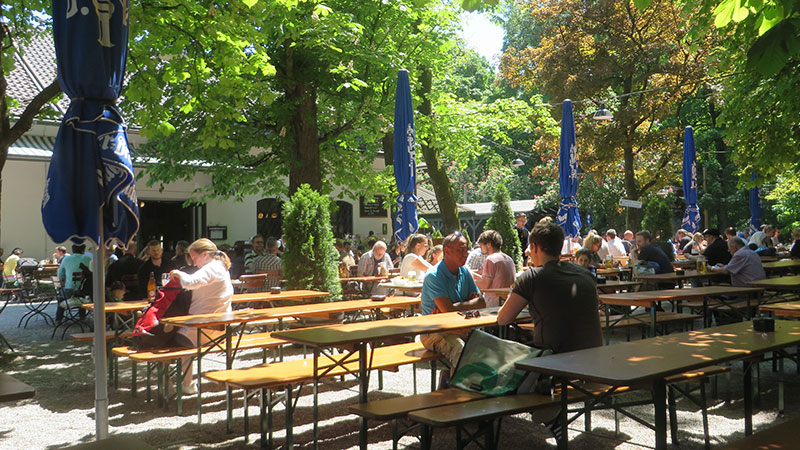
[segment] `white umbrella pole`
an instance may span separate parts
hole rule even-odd
[[[105,304],[105,283],[104,262],[105,254],[103,240],[103,208],[101,207],[99,213],[99,240],[94,252],[93,263],[93,291],[94,313],[94,351],[95,373],[95,394],[96,436],[97,440],[105,439],[108,435],[108,399],[106,342],[105,335],[106,321],[104,308]]]

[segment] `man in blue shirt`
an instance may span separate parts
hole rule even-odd
[[[428,270],[424,279],[421,297],[421,308],[424,315],[443,312],[462,311],[485,308],[485,303],[468,269],[464,267],[469,251],[466,238],[458,231],[447,236],[443,242],[444,255],[442,261],[435,266]],[[421,341],[425,348],[443,355],[451,364],[451,374],[455,368],[464,345],[464,338],[468,335],[468,330],[461,332],[436,333],[422,336]]]
[[[82,264],[91,270],[91,258],[84,254],[85,249],[85,245],[80,245],[72,244],[72,254],[64,257],[59,266],[57,273],[58,278],[62,281],[63,289],[63,298],[68,299],[74,295],[77,295],[81,287],[74,282],[74,273],[83,273]],[[64,312],[60,302],[57,307],[56,316],[56,322],[60,323],[63,318]],[[78,317],[82,318],[86,315],[86,310],[80,308]]]

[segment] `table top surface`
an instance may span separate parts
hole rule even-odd
[[[382,281],[387,280],[396,276],[397,275],[391,274],[384,276],[361,276],[340,278],[340,282],[378,282]]]
[[[5,402],[14,401],[31,398],[35,396],[36,392],[35,388],[4,373],[0,373],[0,402]]]
[[[764,305],[758,307],[760,311],[767,311],[772,313],[777,316],[782,316],[793,317],[800,316],[800,301],[795,301],[791,302],[788,302]]]
[[[396,297],[387,297],[384,301],[378,302],[366,299],[346,301],[317,303],[258,309],[245,309],[228,312],[203,314],[162,318],[162,322],[177,325],[199,328],[239,323],[245,323],[260,320],[276,319],[288,317],[299,317],[318,314],[332,313],[381,308],[402,308],[419,304],[419,298],[395,296]]]
[[[601,284],[599,282],[597,285],[598,290],[606,289],[613,289],[628,288],[640,285],[644,283],[640,281],[630,281],[610,280],[606,280],[606,282]]]
[[[602,294],[598,296],[600,302],[608,304],[624,305],[647,304],[658,301],[681,300],[699,298],[711,295],[723,295],[750,294],[763,291],[763,288],[749,287],[719,286],[706,286],[704,287],[632,292],[608,294]]]
[[[796,290],[800,289],[800,275],[795,275],[789,276],[771,278],[747,283],[752,286],[761,287],[770,290],[778,290],[783,289],[792,290]]]
[[[330,295],[328,292],[311,290],[283,290],[277,294],[272,294],[269,292],[262,292],[239,294],[233,294],[232,303],[257,302],[262,301],[293,300],[300,300],[304,299],[325,297]]]
[[[602,266],[597,268],[597,273],[600,275],[613,275],[632,270],[632,266],[622,266],[611,268],[609,268]]]
[[[751,322],[742,322],[695,331],[685,332],[537,358],[520,361],[516,365],[519,369],[547,374],[615,385],[637,385],[691,370],[729,361],[746,358],[800,343],[800,322],[794,321],[776,320],[774,333],[753,332]]]
[[[398,283],[397,278],[393,278],[391,281],[379,283],[379,286],[385,288],[396,289],[413,292],[416,291],[421,291],[423,284],[421,281],[415,282],[405,282],[408,284]]]
[[[151,303],[146,300],[140,300],[138,301],[107,302],[106,301],[104,308],[106,313],[112,313],[123,314],[141,310],[147,307]],[[81,305],[82,308],[93,311],[95,306],[94,303],[88,303]]]
[[[323,326],[273,332],[271,336],[293,342],[318,347],[327,347],[331,346],[374,341],[392,337],[406,336],[487,326],[496,324],[496,312],[498,308],[482,309],[480,317],[474,318],[466,318],[458,312],[451,312],[376,321]],[[521,317],[527,317],[527,312],[523,312]]]
[[[660,281],[665,282],[672,281],[674,282],[687,279],[720,276],[728,276],[728,273],[722,272],[713,272],[709,270],[704,273],[701,273],[696,270],[683,270],[685,271],[681,274],[673,272],[649,275],[637,275],[636,278],[640,280],[651,281]]]
[[[790,260],[784,260],[769,262],[765,262],[762,264],[765,270],[783,269],[786,268],[800,267],[800,259],[794,259]]]
[[[365,299],[307,304],[277,307],[255,310],[266,315],[271,318],[300,317],[310,315],[329,313],[333,313],[381,308],[403,308],[420,304],[420,297],[390,296],[381,301],[373,301],[370,299]]]

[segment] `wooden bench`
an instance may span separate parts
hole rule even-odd
[[[496,429],[492,423],[497,418],[520,413],[560,406],[560,395],[551,396],[536,394],[511,395],[502,397],[489,397],[455,388],[451,388],[424,394],[379,400],[351,406],[348,412],[370,419],[384,421],[393,421],[393,448],[396,449],[400,438],[418,426],[413,425],[400,432],[399,421],[406,418],[413,422],[423,425],[422,440],[424,449],[430,442],[430,427],[457,427],[457,444],[459,448],[483,434],[486,439],[485,448],[496,448],[496,440],[499,434],[499,425]],[[708,441],[708,430],[704,384],[711,376],[729,372],[729,367],[712,366],[668,377],[670,417],[674,442],[677,446],[677,426],[675,406],[676,391],[685,396],[700,406],[703,412],[704,434]],[[700,384],[701,393],[699,401],[676,385],[681,382],[696,382]],[[465,443],[460,439],[462,426],[478,422],[480,432],[466,433],[469,437]],[[609,386],[588,383],[585,387],[595,395],[608,391]],[[588,400],[589,396],[570,389],[569,403]],[[627,387],[616,389],[614,395],[629,391]],[[587,418],[586,422],[587,432],[591,427],[590,415],[586,412]],[[615,420],[618,430],[618,419],[615,413]]]
[[[732,443],[717,448],[720,450],[742,450],[765,449],[787,449],[796,448],[798,438],[796,429],[800,428],[800,418],[798,418],[770,427]]]
[[[249,368],[206,372],[203,377],[236,389],[244,389],[244,419],[246,440],[249,433],[248,400],[250,391],[257,391],[261,394],[260,403],[260,424],[262,448],[266,442],[269,449],[272,447],[272,390],[285,388],[286,418],[286,448],[292,448],[292,434],[293,414],[296,403],[303,385],[315,381],[313,358],[307,358],[280,362]],[[370,370],[396,370],[399,366],[440,360],[441,355],[426,349],[418,341],[375,348],[368,357],[371,361]],[[359,362],[355,358],[352,362],[344,363],[345,367],[335,366],[322,376],[327,378],[359,372]],[[319,364],[330,364],[328,358],[320,358]],[[293,392],[293,385],[299,385],[298,393]],[[315,391],[314,405],[318,404]]]
[[[119,357],[129,358],[132,362],[131,388],[132,396],[136,396],[137,386],[137,376],[136,363],[141,362],[146,363],[146,397],[148,402],[151,398],[150,384],[152,367],[156,364],[158,373],[157,382],[157,392],[159,403],[166,406],[168,379],[170,374],[169,365],[174,362],[175,364],[177,403],[178,415],[182,414],[182,395],[181,382],[183,373],[182,366],[182,358],[195,358],[198,354],[198,348],[171,348],[140,350],[129,346],[122,346],[111,349],[113,354]],[[260,333],[243,334],[238,342],[237,350],[255,349],[256,348],[266,350],[276,348],[288,344],[284,340],[271,337],[271,332],[264,332]],[[200,354],[221,353],[225,351],[224,347],[217,345],[207,345],[200,347]],[[237,338],[233,337],[235,346]]]
[[[93,341],[95,336],[95,332],[84,332],[82,333],[73,333],[69,335],[69,339],[81,342],[86,342]],[[128,331],[121,333],[118,337],[113,330],[107,330],[105,334],[106,340],[112,339],[116,337],[123,338],[128,338],[132,337],[132,332]]]

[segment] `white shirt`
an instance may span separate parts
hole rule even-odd
[[[421,270],[414,266],[414,261],[417,260],[424,264],[426,267],[430,268],[431,266],[425,259],[414,253],[408,253],[403,259],[400,266],[400,276],[407,277],[410,271],[414,270],[419,272]],[[421,280],[421,275],[424,274],[419,274]]]
[[[608,253],[612,255],[613,257],[626,256],[627,254],[621,240],[617,236],[615,238],[607,242]]]
[[[564,254],[575,254],[573,253],[583,247],[581,245],[579,242],[570,242],[573,240],[568,236],[563,242],[561,253]]]
[[[608,246],[606,241],[603,241],[602,244],[601,248],[597,251],[597,253],[601,260],[605,260],[606,256],[609,255],[609,246]]]
[[[181,286],[185,289],[193,291],[188,314],[190,315],[225,312],[231,311],[231,301],[233,294],[233,289],[229,273],[222,262],[218,260],[213,260],[192,274],[184,274],[181,278]],[[190,339],[194,345],[198,345],[196,328],[182,327],[178,332]],[[205,330],[210,334],[210,330]]]

